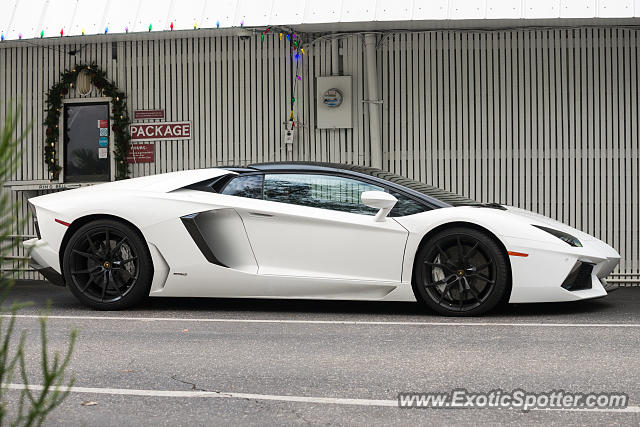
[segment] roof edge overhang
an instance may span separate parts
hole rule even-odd
[[[398,32],[409,31],[416,32],[452,30],[461,31],[472,31],[526,30],[597,27],[626,27],[640,29],[640,18],[564,18],[542,19],[481,19],[459,20],[385,21],[299,24],[288,26],[277,26],[276,28],[290,29],[298,33],[330,34],[339,33],[384,32]],[[6,40],[0,43],[0,48],[16,47],[33,45],[44,46],[75,45],[79,44],[130,41],[223,37],[252,37],[262,33],[268,27],[233,27],[216,29],[200,28],[193,30],[159,31],[132,33],[117,33],[22,39],[18,40]]]

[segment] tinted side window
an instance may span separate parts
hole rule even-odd
[[[233,179],[226,185],[222,191],[222,194],[257,199],[262,199],[262,187],[263,175],[248,175],[246,176],[239,176]]]
[[[353,179],[327,175],[311,174],[266,174],[264,184],[264,199],[272,201],[353,213],[369,215],[373,215],[378,211],[364,205],[361,200],[361,193],[365,191],[384,191],[383,188]]]
[[[394,207],[389,214],[390,217],[398,217],[416,214],[422,212],[428,211],[429,208],[402,194],[391,190],[390,194],[392,194],[398,201]]]

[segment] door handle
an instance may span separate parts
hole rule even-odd
[[[274,217],[274,215],[266,213],[256,212],[249,212],[249,215],[257,217],[270,218]]]

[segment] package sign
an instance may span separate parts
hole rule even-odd
[[[130,149],[127,154],[126,161],[128,163],[151,163],[155,161],[155,144],[131,144]]]
[[[98,128],[102,129],[104,128],[108,128],[108,120],[98,120]]]
[[[102,148],[102,147],[98,149],[98,158],[100,159],[104,159],[108,158],[108,149],[106,148]]]
[[[102,137],[108,136],[108,129],[106,128],[100,128],[99,131],[99,135]]]
[[[108,138],[106,137],[100,137],[98,142],[100,147],[107,147],[108,145]]]
[[[136,141],[149,141],[172,140],[190,140],[192,137],[192,127],[191,122],[185,121],[183,122],[171,122],[143,123],[131,124],[129,128],[131,140]]]
[[[134,113],[134,119],[138,120],[151,119],[164,119],[165,117],[165,111],[163,110],[135,110]]]

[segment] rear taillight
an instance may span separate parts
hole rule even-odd
[[[32,219],[34,228],[38,239],[41,239],[41,235],[38,223],[37,214],[36,210],[33,204],[29,203],[28,204]]]

